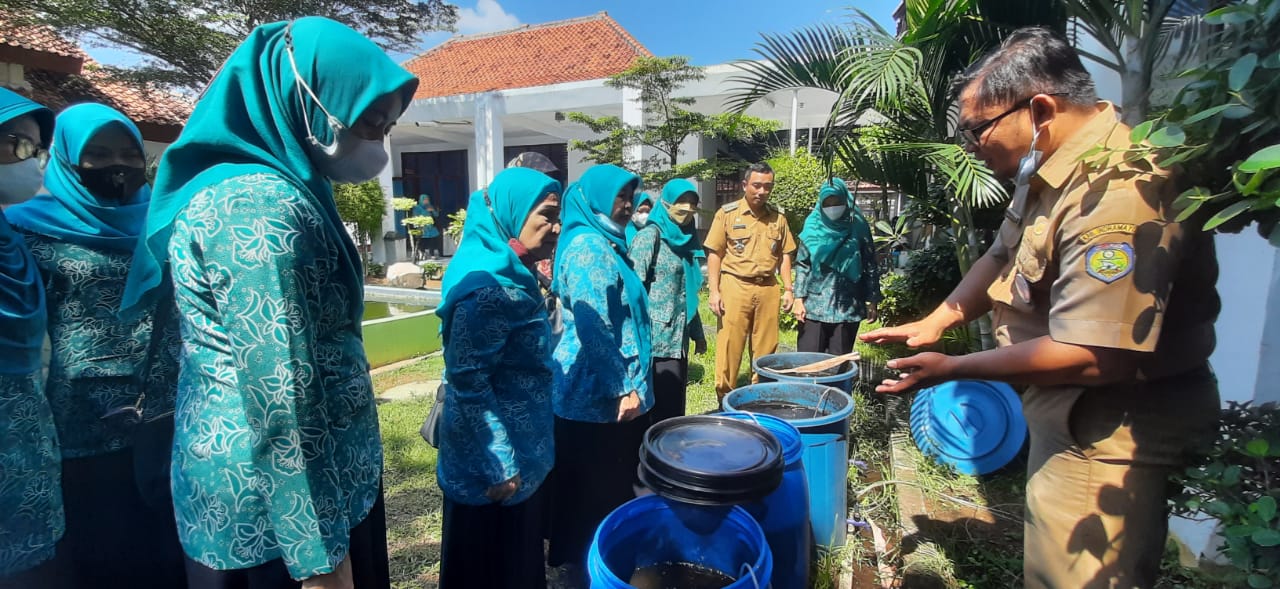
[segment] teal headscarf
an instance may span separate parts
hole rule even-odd
[[[46,327],[45,293],[36,262],[27,248],[24,240],[6,221],[7,211],[0,218],[0,374],[27,374],[39,369],[41,364],[40,354]],[[40,128],[42,145],[49,146],[54,128],[54,117],[50,110],[9,90],[0,88],[0,125],[24,115],[34,116]]]
[[[860,280],[862,268],[862,245],[872,239],[869,226],[843,180],[835,177],[822,185],[816,206],[807,218],[799,237],[809,251],[813,269],[824,268],[842,275],[854,283]],[[830,196],[837,196],[843,199],[847,207],[845,214],[833,222],[822,213],[823,202]]]
[[[102,206],[97,198],[82,183],[77,169],[83,149],[96,134],[110,125],[121,125],[136,142],[139,149],[143,149],[143,139],[135,124],[123,114],[110,107],[95,102],[71,106],[58,115],[51,159],[45,171],[44,182],[46,193],[7,210],[6,214],[15,226],[63,241],[101,250],[133,251],[145,223],[151,191],[145,184],[130,198],[128,204]]]
[[[661,203],[654,207],[650,215],[650,225],[657,227],[661,238],[680,258],[684,267],[687,310],[687,318],[691,320],[698,315],[699,293],[703,280],[698,260],[704,256],[701,246],[695,235],[696,230],[693,223],[683,226],[676,223],[669,215],[667,208],[673,205],[682,196],[688,193],[697,194],[697,187],[687,179],[678,178],[665,183],[661,195]]]
[[[646,202],[650,203],[651,207],[656,207],[656,202],[652,195],[646,192],[641,192],[637,191],[633,198],[633,213],[639,209],[640,205]],[[638,232],[642,227],[636,224],[633,217],[633,220],[627,223],[624,230],[625,232],[626,242],[629,247]]]
[[[538,204],[550,194],[562,191],[559,182],[538,171],[526,168],[508,168],[498,174],[487,189],[492,208],[484,200],[485,191],[477,191],[471,195],[467,211],[464,237],[442,280],[442,300],[436,311],[444,322],[448,322],[455,304],[477,289],[493,286],[500,286],[525,289],[532,297],[540,300],[540,287],[534,275],[519,259],[509,244],[510,239],[518,237],[529,215]],[[444,333],[449,333],[447,326],[442,326]]]
[[[614,263],[622,276],[622,298],[634,315],[641,336],[638,343],[641,359],[648,359],[651,355],[650,329],[647,292],[642,282],[624,258],[627,250],[623,229],[608,219],[616,196],[623,188],[636,189],[641,183],[640,177],[620,167],[604,163],[587,169],[578,181],[567,187],[562,201],[562,228],[559,243],[565,246],[580,234],[602,234],[615,248]],[[562,260],[563,246],[558,251],[554,272],[552,291],[559,293],[564,292]]]
[[[335,140],[323,111],[304,93],[300,101],[297,81],[286,50],[291,41],[298,72],[333,116],[349,129],[372,103],[391,93],[402,93],[407,108],[419,81],[371,41],[343,24],[319,16],[258,26],[230,56],[198,102],[180,137],[163,155],[153,191],[144,240],[140,240],[124,296],[124,307],[130,310],[149,297],[160,283],[168,255],[167,248],[175,219],[198,191],[231,177],[262,172],[282,177],[310,195],[327,218],[327,229],[346,246],[344,268],[352,272],[351,281],[360,282],[360,258],[339,217],[329,181],[310,160],[303,108],[312,134],[325,145]]]

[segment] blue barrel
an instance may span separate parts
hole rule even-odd
[[[776,371],[794,368],[833,358],[831,354],[812,352],[785,352],[766,355],[754,360],[752,365],[760,383],[773,382],[800,382],[833,386],[847,393],[851,393],[854,380],[858,372],[858,366],[856,362],[849,361],[820,375],[780,374]]]
[[[818,545],[829,548],[844,546],[846,536],[848,445],[849,420],[854,408],[853,398],[835,387],[806,383],[775,382],[750,385],[733,390],[724,397],[724,411],[760,413],[781,418],[793,425],[801,434],[805,447],[802,459],[808,484],[810,515],[814,536]]]
[[[768,589],[773,567],[773,558],[762,528],[746,510],[739,506],[706,507],[673,502],[656,495],[649,495],[625,503],[604,519],[598,528],[588,554],[587,565],[591,589],[631,589],[633,579],[643,576],[651,580],[662,579],[660,586],[699,587],[735,589]]]
[[[782,446],[785,465],[783,480],[778,489],[763,499],[743,505],[762,527],[774,557],[773,589],[809,589],[808,577],[812,544],[812,530],[809,518],[808,488],[802,460],[804,445],[799,431],[784,420],[769,415],[745,413],[724,413],[720,415],[757,423],[773,434]]]

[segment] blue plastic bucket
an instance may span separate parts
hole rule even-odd
[[[629,582],[636,572],[657,565],[681,563],[719,572],[735,580],[725,589],[768,589],[773,567],[773,558],[762,528],[746,510],[739,506],[710,507],[686,505],[651,494],[623,504],[604,519],[598,528],[588,554],[587,567],[592,589],[631,589]]]
[[[812,352],[787,352],[766,355],[754,360],[752,365],[760,383],[775,382],[794,382],[829,385],[848,393],[852,391],[852,384],[858,373],[858,366],[856,362],[849,361],[826,374],[819,376],[788,374],[781,374],[776,371],[794,368],[833,358],[831,354]]]
[[[782,418],[798,430],[805,445],[802,459],[808,487],[810,520],[817,544],[828,548],[843,546],[846,538],[848,446],[849,421],[855,402],[848,394],[831,386],[793,382],[776,382],[751,385],[733,390],[724,397],[723,405],[724,411],[761,413]]]
[[[786,421],[769,415],[737,412],[719,415],[757,423],[763,427],[778,440],[782,447],[785,466],[783,481],[775,491],[761,500],[742,505],[762,527],[774,557],[773,589],[809,589],[808,578],[812,545],[812,530],[809,518],[808,488],[802,460],[804,445],[800,432]]]

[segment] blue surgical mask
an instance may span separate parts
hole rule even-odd
[[[43,181],[43,170],[37,158],[29,158],[13,163],[0,165],[0,205],[15,205],[31,199],[41,188]]]
[[[1015,180],[1015,186],[1014,199],[1017,200],[1020,196],[1025,197],[1029,189],[1031,179],[1039,168],[1044,153],[1036,149],[1041,129],[1035,124],[1034,111],[1032,111],[1033,121],[1033,138],[1027,154],[1020,159],[1019,166]]]
[[[312,158],[320,172],[332,181],[338,183],[360,183],[374,178],[386,168],[389,158],[382,140],[367,140],[356,135],[329,111],[299,73],[291,46],[286,49],[295,77],[298,98]],[[330,129],[333,141],[325,146],[312,132],[304,92],[326,116],[326,122]]]

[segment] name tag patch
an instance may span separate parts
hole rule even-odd
[[[1085,258],[1086,270],[1089,275],[1105,283],[1109,284],[1117,281],[1131,273],[1135,260],[1134,250],[1130,244],[1124,243],[1103,243],[1090,247]]]
[[[1113,223],[1094,228],[1086,232],[1080,236],[1080,243],[1087,243],[1103,235],[1115,233],[1133,235],[1136,230],[1136,225],[1127,223]]]

